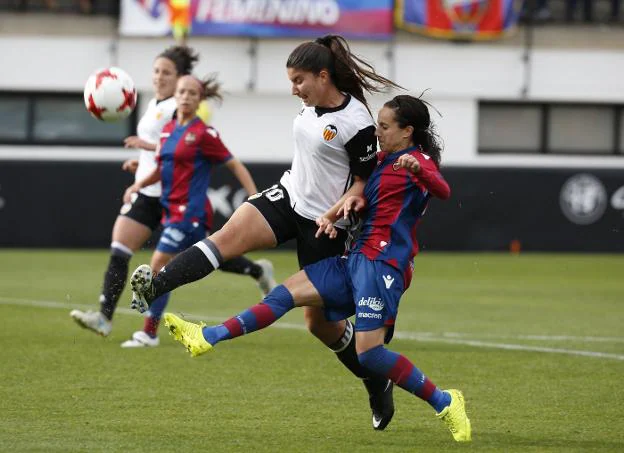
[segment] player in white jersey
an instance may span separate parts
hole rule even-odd
[[[289,55],[286,65],[293,94],[302,100],[304,106],[294,121],[295,154],[291,170],[284,175],[279,183],[253,196],[238,208],[222,229],[177,256],[157,276],[152,277],[146,264],[141,266],[132,274],[133,306],[141,311],[146,310],[153,300],[179,286],[204,277],[232,258],[253,250],[271,248],[291,239],[296,239],[300,267],[343,253],[347,230],[339,229],[338,238],[332,239],[321,233],[326,223],[320,216],[333,208],[336,213],[348,196],[362,194],[366,180],[376,165],[376,147],[375,126],[364,96],[365,91],[376,92],[388,87],[398,87],[395,83],[377,74],[372,67],[351,53],[347,42],[341,36],[329,35],[300,45]],[[320,308],[306,306],[305,317],[309,330],[335,352],[348,369],[363,380],[369,392],[374,429],[385,429],[393,415],[392,384],[388,379],[375,377],[360,365],[355,351],[353,327],[348,321],[329,322]]]
[[[88,311],[74,310],[69,314],[78,324],[103,336],[109,335],[112,328],[112,318],[119,298],[125,286],[128,274],[128,263],[132,256],[150,237],[160,224],[162,209],[159,200],[161,194],[160,183],[143,188],[132,203],[123,205],[113,227],[110,257],[107,269],[104,275],[99,311]],[[124,162],[121,168],[135,174],[135,181],[141,180],[156,168],[155,151],[163,126],[171,120],[176,109],[176,103],[173,96],[178,78],[191,72],[199,57],[190,48],[181,46],[171,46],[157,56],[153,63],[152,78],[154,97],[150,102],[137,127],[137,135],[127,137],[124,141],[125,148],[134,148],[139,150],[139,159],[131,159]],[[158,340],[136,333],[126,346],[156,345]]]

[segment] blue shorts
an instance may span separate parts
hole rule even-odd
[[[382,261],[372,261],[360,253],[354,253],[344,257],[332,257],[304,267],[304,271],[323,299],[326,318],[330,321],[335,321],[345,319],[355,315],[355,331],[369,331],[378,329],[384,326],[388,328],[385,340],[386,344],[391,340],[398,311],[399,302],[404,290],[403,276],[399,270]]]
[[[177,254],[185,250],[196,243],[206,238],[206,227],[202,224],[194,224],[184,222],[184,223],[166,223],[163,230],[156,248],[159,252],[170,254]]]

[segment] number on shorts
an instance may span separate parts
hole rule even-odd
[[[271,187],[262,191],[264,195],[269,201],[274,202],[284,198],[284,194],[282,189],[278,187],[277,183]]]

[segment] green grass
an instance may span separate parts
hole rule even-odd
[[[466,396],[475,439],[471,445],[457,445],[427,404],[399,389],[395,390],[396,416],[385,432],[373,432],[364,387],[348,373],[324,347],[303,329],[302,313],[296,309],[271,329],[219,345],[214,353],[193,359],[167,335],[161,335],[162,347],[146,350],[123,350],[118,345],[142,325],[142,318],[127,311],[128,293],[123,294],[112,335],[105,340],[77,327],[67,315],[72,307],[95,307],[107,258],[106,251],[1,251],[0,256],[0,451],[83,452],[199,451],[320,452],[491,451],[495,452],[624,451],[624,276],[624,255],[591,255],[423,254],[417,257],[413,285],[402,300],[393,349],[406,355],[439,386],[461,388]],[[258,289],[247,279],[218,272],[206,280],[177,290],[172,299],[171,311],[199,315],[212,320],[230,316],[258,301]],[[293,253],[266,253],[274,262],[280,280],[297,270]],[[150,258],[146,252],[134,259],[130,268]],[[607,354],[595,357],[579,355],[579,351]]]

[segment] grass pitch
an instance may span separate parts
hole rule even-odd
[[[110,338],[104,339],[76,326],[68,315],[72,308],[96,308],[107,251],[4,251],[0,252],[0,405],[0,452],[115,452],[170,451],[338,452],[473,451],[517,452],[624,451],[624,276],[624,256],[590,255],[422,254],[416,258],[414,281],[401,303],[396,336],[390,347],[406,355],[439,386],[463,389],[473,427],[473,444],[459,446],[425,403],[399,389],[395,390],[396,415],[385,432],[373,432],[364,389],[323,346],[303,329],[302,313],[296,309],[268,330],[218,345],[213,353],[193,359],[162,330],[160,348],[124,351],[118,345],[142,326],[142,317],[128,311],[129,293],[123,295]],[[175,291],[169,310],[213,322],[233,315],[260,299],[252,280],[219,272],[207,279]],[[297,270],[294,253],[267,252],[281,280]],[[133,259],[131,269],[150,258],[146,252]]]

